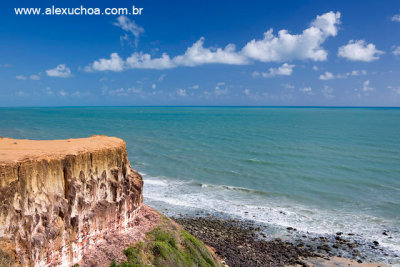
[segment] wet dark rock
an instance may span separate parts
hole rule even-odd
[[[257,234],[256,232],[262,230],[258,227],[254,227],[254,223],[234,220],[223,220],[207,217],[199,217],[197,218],[175,218],[175,220],[185,228],[190,233],[201,240],[206,244],[214,248],[217,255],[219,255],[226,263],[229,267],[242,266],[250,267],[267,266],[280,266],[295,265],[308,266],[300,260],[309,257],[315,257],[319,255],[311,251],[311,247],[306,246],[301,242],[296,245],[288,241],[284,242],[279,238],[268,241],[258,237],[266,234],[262,233]],[[330,249],[328,245],[324,249]]]
[[[337,232],[337,233],[335,234],[339,236],[343,234],[343,232]]]
[[[373,241],[373,244],[376,246],[380,245],[379,244],[379,242],[377,241]]]

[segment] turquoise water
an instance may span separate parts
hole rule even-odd
[[[301,231],[317,234],[331,234],[338,231],[355,233],[360,238],[368,241],[378,240],[384,248],[400,254],[400,109],[366,108],[204,108],[182,107],[109,107],[101,108],[0,108],[0,135],[15,138],[44,139],[59,139],[80,137],[101,134],[123,138],[127,143],[128,154],[134,168],[143,174],[145,181],[145,202],[171,214],[199,212],[221,213],[240,218],[252,219],[269,225],[279,234],[279,230],[291,225]],[[390,236],[381,235],[386,230]]]

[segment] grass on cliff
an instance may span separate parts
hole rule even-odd
[[[146,234],[146,239],[144,242],[140,242],[123,251],[128,260],[117,264],[115,261],[109,266],[114,267],[132,267],[163,266],[185,267],[190,266],[213,267],[222,266],[212,253],[207,249],[203,243],[184,230],[174,224],[167,218],[163,218],[159,226]]]

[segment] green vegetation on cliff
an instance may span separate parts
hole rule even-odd
[[[213,267],[222,266],[216,257],[207,249],[203,243],[191,235],[166,217],[162,218],[159,226],[147,233],[145,241],[136,243],[136,244],[124,250],[127,260],[117,264],[115,261],[109,266],[114,267],[136,267],[159,266],[183,267],[190,266]]]

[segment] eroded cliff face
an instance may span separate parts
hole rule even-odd
[[[82,255],[94,248],[97,243],[101,241],[106,233],[114,232],[117,234],[128,230],[134,226],[135,216],[142,203],[142,178],[137,172],[131,169],[127,156],[125,143],[122,139],[100,136],[81,139],[42,141],[18,140],[4,138],[0,139],[0,237],[2,241],[15,247],[19,263],[24,266],[71,266],[82,259]]]

